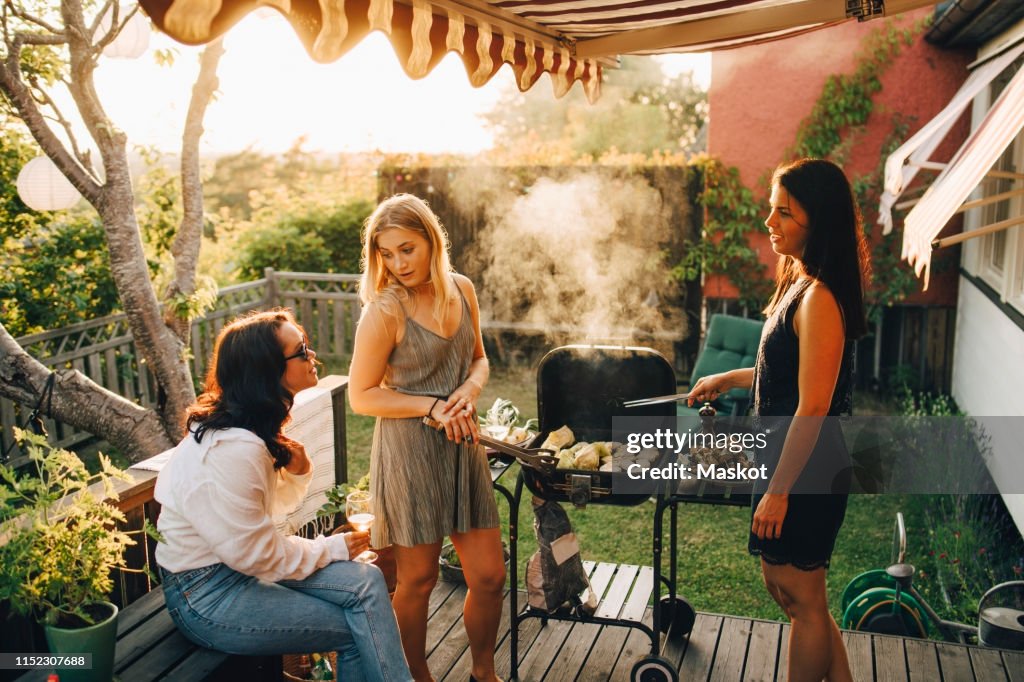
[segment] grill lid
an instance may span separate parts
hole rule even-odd
[[[624,401],[671,393],[677,389],[674,371],[664,356],[651,348],[584,345],[570,345],[553,349],[541,359],[537,375],[538,407],[541,432],[545,433],[569,424],[579,439],[609,436],[614,416],[675,416],[676,403],[666,403],[625,410],[622,405]]]

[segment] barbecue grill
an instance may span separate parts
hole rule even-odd
[[[568,424],[578,441],[611,441],[613,416],[675,417],[676,405],[672,402],[650,405],[626,411],[623,402],[676,392],[675,374],[667,360],[652,348],[573,345],[556,348],[543,357],[536,374],[540,432],[530,445],[538,448],[550,432]],[[617,566],[614,581],[609,574],[602,578],[613,586],[625,584],[628,591],[608,589],[619,594],[618,604],[600,602],[593,616],[566,609],[553,613],[528,609],[518,612],[516,588],[511,591],[511,678],[518,677],[518,626],[523,620],[533,617],[639,628],[651,639],[651,653],[634,664],[631,679],[646,682],[677,682],[678,674],[674,663],[660,657],[660,632],[678,638],[689,633],[695,621],[695,610],[677,594],[677,506],[679,502],[742,505],[750,504],[750,496],[727,489],[688,489],[687,495],[678,493],[674,485],[666,482],[655,496],[652,543],[653,568]],[[506,493],[510,503],[510,575],[513,586],[517,586],[517,528],[518,510],[524,486],[541,499],[586,504],[637,505],[651,498],[651,494],[612,494],[612,473],[530,466],[528,459],[523,462],[512,496]],[[661,574],[664,511],[670,510],[668,576]],[[653,592],[653,626],[641,622]]]
[[[537,372],[537,389],[540,430],[533,442],[534,447],[542,444],[551,432],[565,425],[571,428],[577,441],[612,441],[612,416],[624,414],[623,402],[676,390],[675,377],[670,363],[658,352],[647,348],[573,345],[553,349],[542,359]],[[612,494],[612,473],[560,468],[549,476],[530,468],[524,471],[526,485],[532,493],[547,500],[568,501],[580,506],[589,502],[630,506],[649,500],[650,494]],[[634,417],[675,417],[675,403],[665,403],[632,410],[628,413]]]

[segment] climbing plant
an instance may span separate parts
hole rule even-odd
[[[754,200],[753,192],[741,183],[738,170],[710,157],[700,157],[691,162],[704,174],[704,189],[696,196],[697,204],[706,209],[703,240],[686,244],[685,257],[675,266],[674,275],[682,281],[695,281],[703,274],[724,276],[737,288],[739,300],[748,307],[760,309],[772,287],[764,266],[748,243],[748,234],[763,222],[763,207]],[[785,158],[794,159],[805,157],[828,158],[842,165],[865,131],[869,116],[877,111],[873,97],[882,90],[881,77],[905,46],[911,45],[932,20],[929,16],[905,27],[889,21],[867,36],[855,56],[855,67],[851,73],[833,75],[828,78],[809,115],[800,124],[794,145],[785,152]],[[877,316],[882,308],[904,299],[914,288],[916,281],[912,272],[900,258],[898,236],[894,233],[884,236],[874,222],[884,178],[884,159],[906,136],[911,121],[894,112],[878,167],[865,175],[853,178],[852,185],[864,220],[865,236],[871,249],[874,275],[868,298],[871,317]],[[757,183],[766,189],[771,171],[766,170]]]
[[[764,304],[770,291],[770,280],[765,277],[765,267],[749,244],[747,234],[762,222],[761,209],[750,190],[743,185],[737,167],[726,167],[720,160],[703,155],[691,160],[691,168],[698,171],[703,180],[703,187],[696,197],[697,204],[705,209],[705,219],[702,238],[696,242],[688,240],[684,243],[683,258],[673,269],[673,276],[682,281],[696,281],[703,273],[723,275],[738,289],[738,297],[742,304],[754,310],[760,309]]]

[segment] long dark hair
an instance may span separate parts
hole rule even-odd
[[[810,276],[826,285],[837,301],[844,321],[846,339],[858,339],[868,331],[863,299],[869,273],[867,250],[861,227],[861,216],[849,182],[844,173],[836,164],[826,160],[806,158],[778,167],[773,176],[772,185],[781,185],[804,209],[808,218],[806,245],[801,259],[785,256],[778,260],[775,292],[764,312],[770,315],[779,304],[789,287],[803,275]]]
[[[304,332],[288,309],[247,314],[234,320],[222,329],[216,340],[213,357],[207,373],[203,392],[187,412],[186,426],[199,443],[207,431],[213,429],[242,428],[253,432],[264,441],[274,460],[275,470],[290,463],[291,453],[280,440],[281,430],[290,418],[289,412],[293,403],[293,395],[282,386],[281,380],[286,368],[285,356],[276,332],[284,323],[291,323]]]

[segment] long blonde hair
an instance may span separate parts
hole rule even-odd
[[[360,298],[364,305],[378,302],[383,313],[398,318],[402,301],[412,301],[412,291],[392,276],[385,266],[376,241],[380,234],[391,229],[400,228],[418,233],[427,240],[431,247],[430,270],[430,280],[434,287],[435,297],[433,308],[433,316],[442,327],[448,315],[448,302],[456,296],[455,286],[450,275],[452,268],[449,255],[450,246],[447,234],[437,217],[423,200],[411,194],[399,193],[383,201],[365,221],[362,236],[362,276],[359,287]]]

